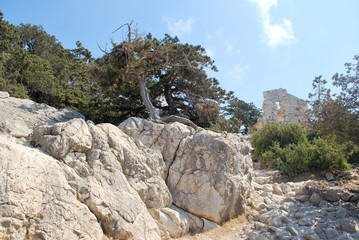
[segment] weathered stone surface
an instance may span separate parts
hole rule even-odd
[[[339,220],[340,228],[344,231],[354,234],[355,233],[359,233],[359,226],[357,221],[351,218],[346,218]]]
[[[0,100],[0,105],[6,114],[0,121],[0,129],[4,139],[14,142],[14,145],[0,143],[0,155],[0,181],[1,197],[0,238],[86,239],[101,239],[106,237],[116,239],[156,239],[181,236],[189,232],[199,232],[215,228],[221,223],[244,212],[248,198],[251,194],[252,168],[250,138],[229,134],[218,134],[202,129],[198,131],[179,123],[161,124],[137,118],[130,118],[118,127],[108,124],[95,125],[90,122],[85,122],[82,115],[69,110],[57,110],[46,105],[9,97]],[[10,171],[7,162],[12,161],[12,157],[16,158]],[[282,191],[278,184],[276,189],[278,194]],[[170,192],[166,184],[173,184]],[[22,189],[8,193],[8,189]],[[11,156],[12,151],[17,151],[15,155]],[[36,151],[36,157],[31,153]],[[175,207],[172,202],[181,207]],[[18,146],[23,150],[16,150]]]
[[[89,210],[87,206],[77,199],[77,193],[67,181],[67,177],[60,163],[55,159],[36,149],[31,148],[18,144],[12,139],[8,139],[4,136],[0,136],[0,197],[1,201],[0,210],[0,239],[102,239],[103,233],[101,227],[93,213]]]
[[[263,111],[262,118],[258,120],[256,124],[251,131],[257,130],[263,127],[264,124],[268,122],[291,123],[296,123],[303,124],[307,121],[308,117],[308,111],[307,102],[292,95],[287,93],[285,89],[279,88],[281,89],[277,89],[263,92],[264,99],[262,109]]]
[[[58,123],[52,126],[41,126],[35,129],[32,135],[32,141],[37,145],[41,145],[41,147],[55,157],[64,161],[67,165],[63,168],[66,173],[66,177],[72,188],[76,191],[80,201],[85,203],[101,224],[105,234],[115,239],[123,239],[127,238],[138,239],[160,239],[160,233],[156,223],[148,212],[146,206],[136,191],[135,183],[130,185],[122,171],[123,170],[122,163],[129,159],[130,151],[133,152],[132,158],[136,157],[146,159],[143,153],[136,151],[136,146],[130,142],[130,138],[117,128],[110,124],[101,124],[97,126],[91,124],[87,125],[82,119],[74,119],[64,123]],[[149,180],[152,183],[157,180]],[[147,184],[144,189],[148,190]],[[143,195],[153,197],[152,195]]]
[[[150,149],[157,152],[161,154],[166,167],[165,168],[165,175],[167,175],[169,168],[174,160],[177,151],[182,140],[189,136],[194,134],[194,129],[186,125],[175,122],[167,124],[160,124],[138,118],[130,118],[120,124],[119,128],[128,135],[133,138],[137,145],[141,149]]]
[[[58,159],[62,158],[71,151],[74,152],[86,152],[91,149],[92,143],[92,136],[89,131],[87,125],[83,119],[76,118],[78,119],[72,119],[67,122],[59,123],[50,126],[46,125],[41,126],[35,129],[31,136],[31,140],[35,142],[37,146],[40,146],[47,150],[52,156]]]
[[[325,175],[327,180],[330,181],[334,180],[334,176],[333,173],[329,172],[328,173],[327,171]]]
[[[0,98],[9,98],[10,96],[8,92],[0,91]]]
[[[309,199],[309,200],[313,205],[318,206],[319,206],[320,202],[323,200],[320,196],[319,194],[315,193],[313,193]]]
[[[339,201],[340,197],[340,192],[338,190],[332,189],[328,189],[330,190],[325,191],[324,190],[322,194],[324,198],[328,201],[334,202]]]
[[[30,100],[14,98],[11,97],[7,98],[0,98],[0,107],[1,111],[0,124],[0,133],[9,134],[15,137],[23,137],[27,136],[32,132],[34,127],[46,124],[50,125],[59,122],[64,122],[74,118],[80,118],[84,119],[84,116],[77,112],[69,109],[62,109],[58,110],[45,104],[36,103]]]
[[[174,161],[170,168],[167,182],[173,197],[173,202],[178,206],[192,213],[218,223],[220,223],[236,216],[244,211],[247,197],[250,191],[251,165],[250,153],[242,154],[242,149],[249,146],[248,142],[242,137],[233,134],[228,134],[226,138],[216,133],[202,130],[186,138],[181,142]]]

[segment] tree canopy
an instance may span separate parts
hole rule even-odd
[[[99,58],[94,58],[90,50],[86,49],[81,42],[77,40],[75,49],[66,49],[55,37],[48,34],[42,26],[27,24],[13,25],[4,19],[2,12],[0,12],[0,90],[7,91],[14,97],[29,98],[37,102],[45,103],[58,108],[68,107],[78,111],[96,123],[107,122],[118,124],[130,116],[147,117],[151,114],[141,96],[148,95],[149,103],[156,109],[161,110],[161,115],[178,115],[189,119],[203,127],[212,127],[216,125],[217,130],[225,130],[237,132],[243,125],[246,130],[251,123],[250,119],[255,115],[247,110],[255,106],[235,98],[238,104],[223,109],[233,94],[221,88],[218,80],[207,75],[212,71],[217,71],[214,61],[207,55],[205,49],[199,45],[193,45],[186,43],[181,43],[179,39],[166,34],[162,39],[156,38],[149,33],[145,35],[140,34],[131,24],[125,24],[128,28],[128,38],[118,43],[112,41],[112,48]]]

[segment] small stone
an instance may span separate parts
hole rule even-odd
[[[301,219],[305,217],[306,215],[306,214],[302,212],[298,212],[294,214],[294,217],[297,219]]]
[[[277,212],[276,212],[273,210],[270,211],[259,216],[259,221],[263,223],[269,223],[269,222],[272,218],[277,217]]]
[[[270,226],[278,227],[278,228],[282,226],[282,223],[280,218],[278,217],[274,217],[276,218],[272,218],[269,223]]]
[[[249,240],[265,240],[265,239],[262,234],[261,234],[257,232],[251,231],[248,235]]]
[[[304,202],[309,200],[309,196],[307,195],[297,195],[296,194],[295,199],[301,202]]]
[[[283,183],[280,185],[280,186],[283,193],[285,194],[291,191],[291,189],[287,184]]]
[[[327,228],[326,230],[325,228],[325,233],[327,238],[329,239],[333,239],[337,237],[338,237],[339,234],[335,229],[331,228]]]
[[[296,236],[298,235],[298,231],[292,226],[287,226],[286,229],[291,235]]]
[[[335,215],[338,219],[345,218],[347,215],[347,210],[344,208],[339,209],[336,213],[335,211],[336,215]]]
[[[283,193],[281,188],[279,184],[278,183],[274,183],[276,184],[273,184],[273,191],[275,194],[282,195]]]
[[[328,190],[323,193],[323,197],[328,201],[333,202],[339,201],[340,197],[338,190],[332,189],[330,189]]]
[[[346,202],[349,202],[351,197],[354,195],[348,192],[344,192],[341,196],[341,199]]]
[[[308,191],[306,187],[303,187],[295,191],[295,194],[298,195],[304,195],[308,194]]]
[[[359,231],[359,227],[357,221],[351,218],[349,218],[339,219],[340,229],[349,233],[358,233]]]
[[[281,216],[280,219],[283,223],[287,224],[291,223],[291,220],[286,216]]]
[[[320,208],[324,208],[328,207],[328,202],[324,200],[322,200],[319,204],[318,208],[319,207]]]
[[[344,233],[335,240],[353,240],[353,239],[349,233]]]
[[[255,222],[254,226],[256,230],[260,230],[258,231],[265,229],[266,227],[266,225],[260,222]]]
[[[304,239],[309,240],[315,240],[320,239],[318,235],[311,229],[308,230],[302,233]]]
[[[359,198],[359,194],[358,193],[354,195],[350,198],[350,200],[348,201],[353,202],[355,202],[353,203],[358,202]]]
[[[274,189],[270,186],[272,185],[266,184],[264,185],[262,190],[266,192],[272,192],[273,190]]]
[[[314,219],[313,221],[312,217],[309,216],[301,219],[300,219],[298,223],[300,224],[298,225],[305,226],[312,226],[314,223]]]
[[[324,232],[323,231],[321,227],[317,225],[314,229],[315,232],[319,235],[320,235]]]
[[[259,204],[256,208],[257,211],[262,212],[267,210],[267,205],[264,203],[260,203],[262,204]]]
[[[266,184],[268,182],[268,178],[264,177],[255,177],[254,180],[256,182],[259,184]]]
[[[322,199],[319,194],[315,193],[313,193],[309,199],[309,200],[313,205],[318,206],[319,206],[319,205],[322,200]]]
[[[326,178],[329,182],[330,181],[334,180],[334,176],[331,172],[327,172],[326,174]]]
[[[9,98],[10,96],[8,92],[0,91],[0,98]]]

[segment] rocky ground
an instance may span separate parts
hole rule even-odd
[[[352,170],[344,173],[337,173],[307,174],[291,180],[282,178],[278,171],[256,169],[254,173],[253,184],[255,190],[246,216],[241,216],[228,222],[220,227],[208,232],[191,236],[184,236],[182,240],[189,239],[193,240],[206,239],[218,240],[243,239],[258,240],[265,239],[359,239],[359,165],[354,165]]]

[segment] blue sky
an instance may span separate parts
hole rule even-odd
[[[236,96],[248,102],[254,102],[257,107],[261,107],[263,99],[261,92],[282,87],[290,93],[305,100],[312,88],[311,84],[315,76],[321,75],[329,81],[334,72],[344,73],[344,63],[351,62],[355,54],[359,54],[359,0],[220,0],[179,0],[175,1],[167,0],[142,1],[104,0],[64,0],[60,1],[46,0],[2,0],[0,7],[4,14],[4,18],[13,24],[28,23],[35,25],[42,25],[49,34],[53,35],[67,48],[75,48],[75,43],[78,39],[97,57],[102,55],[97,45],[110,48],[112,39],[116,42],[121,42],[126,34],[120,31],[112,34],[118,27],[133,20],[141,32],[146,33],[150,32],[154,37],[161,38],[167,33],[178,36],[183,43],[198,44],[203,46],[214,61],[220,72],[209,74],[219,80],[222,87],[235,92]]]

